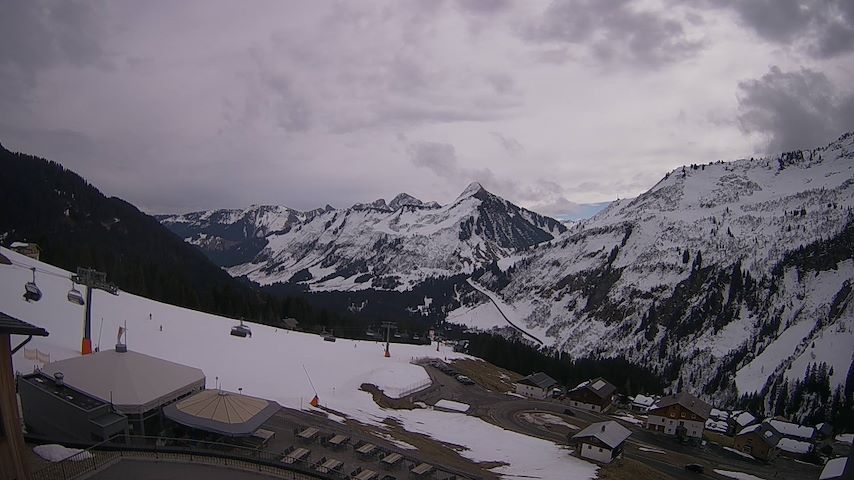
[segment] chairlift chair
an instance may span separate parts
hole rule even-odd
[[[72,280],[72,289],[68,291],[67,297],[68,301],[75,304],[80,305],[84,305],[85,303],[83,296],[80,291],[76,290],[76,285]]]
[[[252,335],[251,330],[248,326],[244,325],[242,320],[240,320],[240,324],[232,327],[230,334],[239,337],[244,338]]]
[[[42,293],[39,288],[35,282],[35,268],[32,268],[33,280],[25,284],[25,292],[23,296],[24,299],[29,302],[39,301],[42,297]]]

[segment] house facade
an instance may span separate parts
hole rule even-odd
[[[545,399],[551,390],[557,383],[554,379],[541,372],[537,372],[522,379],[515,383],[515,393],[526,397],[538,399]]]
[[[734,438],[733,446],[736,450],[750,455],[760,460],[769,461],[774,459],[779,453],[777,445],[781,438],[781,434],[768,424],[756,424],[745,428],[738,432]]]
[[[705,423],[709,417],[711,406],[688,392],[679,392],[679,393],[663,397],[648,410],[648,417],[645,425],[648,430],[655,431],[685,439],[692,438],[698,439],[702,437]]]
[[[567,400],[570,406],[585,410],[597,412],[603,412],[607,410],[611,407],[614,395],[616,391],[616,387],[602,378],[591,379],[580,384],[566,394]]]
[[[614,421],[608,421],[594,423],[573,436],[571,440],[575,445],[575,452],[580,457],[590,459],[602,463],[609,463],[622,453],[625,440],[630,436],[631,431]]]

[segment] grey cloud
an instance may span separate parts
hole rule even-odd
[[[427,168],[437,175],[444,178],[448,178],[454,175],[458,169],[455,147],[449,144],[430,142],[419,142],[409,146],[408,151],[411,161],[415,166]]]
[[[505,151],[514,156],[515,156],[522,152],[524,148],[520,142],[513,138],[508,136],[503,135],[497,132],[491,132],[491,135],[497,140],[499,144]]]
[[[689,39],[681,23],[654,12],[637,10],[637,5],[626,0],[570,0],[553,2],[527,30],[527,36],[534,41],[562,43],[577,47],[586,47],[589,54],[604,63],[623,62],[646,66],[658,66],[679,61],[696,53],[702,46],[701,42]],[[557,57],[550,55],[551,60]]]
[[[847,0],[824,0],[820,1],[798,0],[750,0],[734,1],[712,0],[711,5],[731,8],[738,16],[742,23],[753,30],[762,38],[771,42],[782,44],[800,44],[810,53],[823,59],[854,51],[854,2]]]
[[[507,0],[457,0],[457,4],[464,10],[472,13],[481,14],[490,14],[490,15],[505,9],[509,6],[510,2]]]
[[[104,30],[96,4],[90,3],[32,0],[12,0],[4,3],[0,20],[0,89],[4,92],[0,98],[0,106],[8,106],[13,99],[11,95],[24,96],[35,85],[37,74],[46,68],[60,64],[83,66],[92,65],[105,67],[109,65],[101,45],[101,36]]]
[[[807,69],[794,72],[784,72],[774,65],[768,73],[757,79],[739,82],[739,123],[742,130],[747,133],[756,132],[766,137],[768,152],[774,152],[813,147],[828,142],[854,125],[854,95],[850,92],[838,93],[827,77],[822,73]]]
[[[427,168],[439,177],[464,185],[472,181],[478,181],[487,188],[498,194],[505,195],[509,198],[518,198],[520,190],[517,185],[513,182],[499,178],[490,168],[470,168],[460,164],[458,160],[455,147],[451,144],[432,142],[416,142],[409,145],[407,150],[412,164],[419,167]]]

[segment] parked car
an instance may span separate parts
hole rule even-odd
[[[456,378],[456,380],[465,385],[471,385],[475,383],[475,382],[468,377],[464,375],[458,375],[454,378]]]
[[[704,472],[704,466],[700,464],[693,463],[691,464],[687,464],[684,466],[685,470],[691,472],[700,474]]]

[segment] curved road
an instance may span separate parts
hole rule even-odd
[[[466,281],[474,288],[486,296],[492,303],[508,324],[521,333],[537,342],[540,346],[545,345],[543,341],[516,325],[507,317],[493,297],[494,293],[480,286],[470,279]]]

